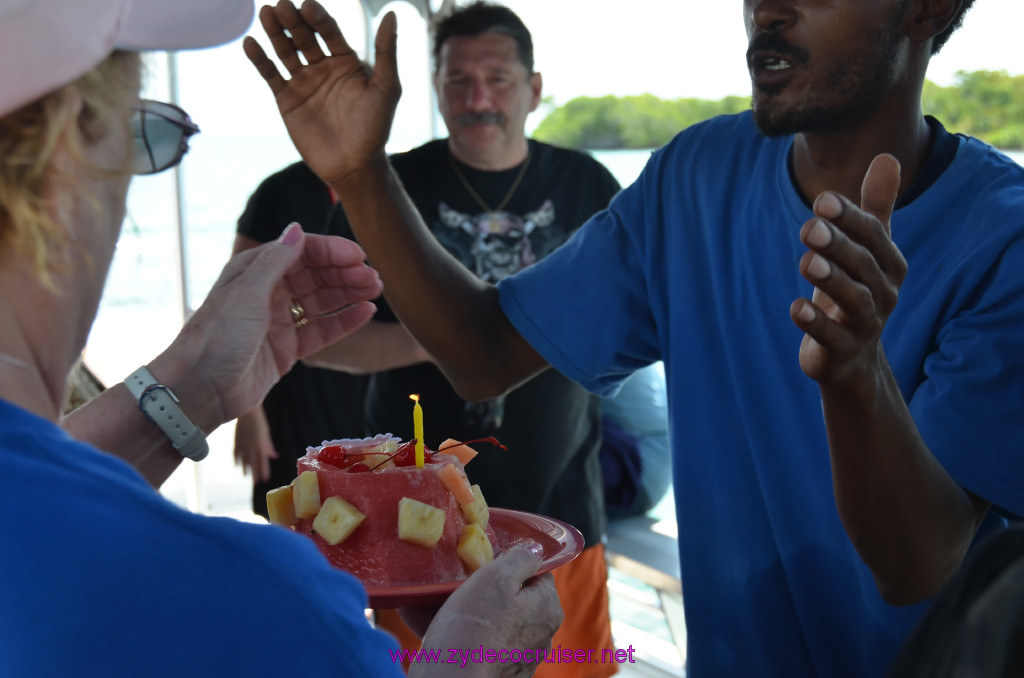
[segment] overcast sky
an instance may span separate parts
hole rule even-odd
[[[650,93],[663,98],[696,97],[716,99],[728,95],[749,96],[749,83],[744,61],[746,42],[738,0],[631,0],[627,3],[604,0],[507,0],[533,32],[537,68],[544,77],[544,93],[560,105],[577,96],[627,95]],[[179,56],[180,100],[208,134],[280,134],[283,130],[268,90],[248,64],[237,41],[223,47]],[[1024,74],[1024,49],[1020,48],[1019,34],[1024,22],[1024,0],[977,0],[963,27],[932,62],[928,78],[942,85],[952,84],[957,70],[1004,70],[1014,75]],[[431,137],[428,46],[424,23],[416,11],[403,2],[394,2],[399,18],[399,55],[404,94],[395,123],[396,151]],[[359,0],[325,0],[352,44],[363,54],[365,34]],[[266,46],[267,42],[257,22],[251,32]],[[531,117],[530,126],[538,124],[540,113]]]

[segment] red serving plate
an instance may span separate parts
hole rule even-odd
[[[492,507],[489,512],[489,525],[494,532],[500,550],[505,551],[520,544],[529,545],[535,542],[542,546],[542,564],[537,574],[546,573],[570,562],[579,555],[584,546],[584,539],[577,529],[559,520],[527,512]],[[441,605],[464,580],[430,584],[397,586],[373,586],[367,588],[370,607],[377,609],[389,609],[399,607]]]

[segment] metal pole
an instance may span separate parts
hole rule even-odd
[[[185,223],[185,212],[182,165],[178,164],[174,169],[175,202],[174,213],[176,236],[176,253],[178,261],[178,302],[183,326],[194,312],[189,303],[187,253],[187,245]],[[208,509],[208,504],[200,464],[192,463],[192,483],[186,483],[186,505],[192,512],[203,512]],[[180,94],[177,67],[177,53],[168,52],[168,66],[169,86],[171,103],[179,104]]]
[[[174,169],[175,203],[175,214],[176,240],[178,264],[178,300],[183,322],[187,321],[192,312],[189,304],[186,254],[187,248],[184,218],[184,199],[182,165],[178,164]],[[168,54],[169,85],[171,102],[177,105],[180,98],[180,94],[177,70],[177,54],[172,52]]]

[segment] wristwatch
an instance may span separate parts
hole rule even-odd
[[[158,382],[146,366],[142,366],[130,375],[125,381],[126,386],[136,399],[142,412],[159,427],[170,440],[175,450],[185,457],[197,462],[205,458],[210,450],[204,433],[183,412],[178,404],[179,400],[169,388]]]

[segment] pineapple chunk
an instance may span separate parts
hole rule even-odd
[[[494,560],[493,548],[483,528],[478,523],[471,523],[462,528],[459,544],[456,550],[469,573],[473,573],[481,566]]]
[[[315,471],[305,471],[292,481],[293,493],[293,500],[295,513],[298,518],[312,518],[316,516],[321,507],[321,503],[318,480]]]
[[[319,534],[330,545],[336,545],[347,539],[365,518],[364,514],[340,497],[333,496],[326,499],[313,522],[312,529]]]
[[[474,502],[460,506],[468,522],[478,524],[483,528],[487,527],[489,519],[489,508],[478,484],[471,487],[474,497]]]
[[[471,504],[475,499],[465,474],[455,464],[448,464],[443,466],[438,472],[438,476],[460,505]]]
[[[374,448],[373,453],[388,456],[390,456],[396,452],[399,444],[397,440],[392,438],[378,445]]]
[[[291,484],[268,491],[266,495],[266,500],[269,520],[271,523],[288,527],[296,525],[298,521],[295,511],[295,506],[293,496],[293,488]]]
[[[443,510],[408,497],[404,497],[399,501],[398,524],[398,538],[427,547],[433,547],[441,538],[445,524],[445,515]]]

